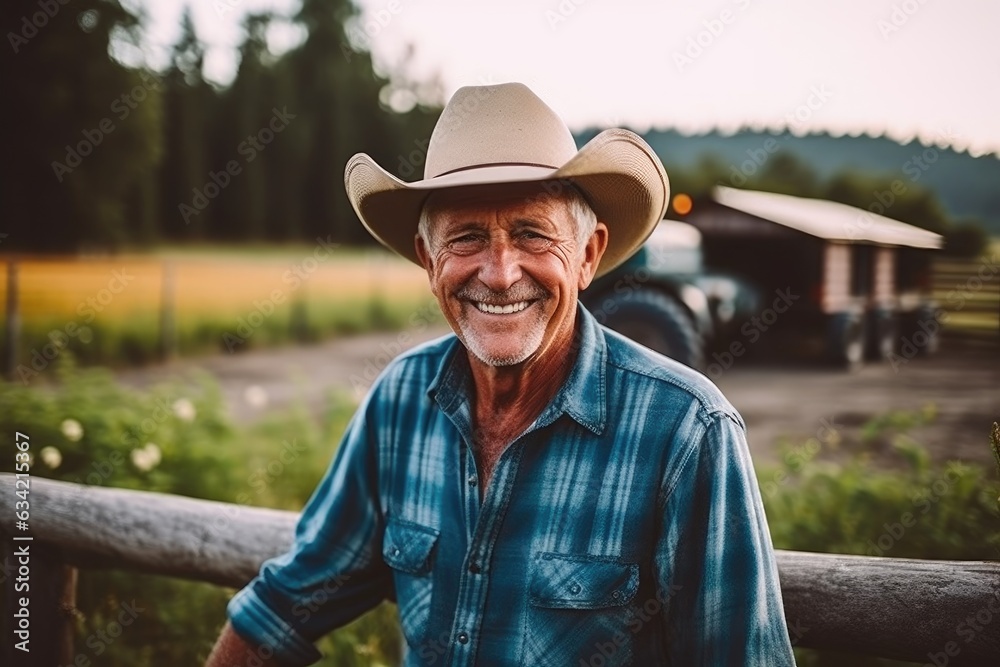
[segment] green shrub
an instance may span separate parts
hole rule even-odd
[[[993,472],[980,466],[954,461],[934,466],[926,448],[906,434],[911,427],[934,418],[933,409],[920,412],[894,412],[874,419],[862,428],[860,443],[840,442],[836,436],[823,443],[814,438],[798,446],[784,448],[779,466],[759,468],[758,476],[774,545],[779,549],[903,558],[963,560],[1000,560],[1000,485]],[[898,665],[898,662],[860,659],[831,653],[796,649],[800,666],[807,667],[834,665]],[[865,449],[879,442],[890,442],[889,466],[875,466]],[[843,461],[845,450],[856,450]]]
[[[301,407],[238,429],[227,419],[219,388],[206,377],[191,383],[172,383],[144,391],[121,387],[105,369],[76,369],[69,354],[63,354],[54,372],[60,381],[55,387],[26,387],[19,382],[0,385],[0,429],[28,434],[34,459],[31,475],[100,486],[149,490],[228,502],[300,510],[323,475],[354,408],[345,398],[334,399],[318,424]],[[82,570],[78,583],[76,653],[103,667],[143,667],[202,664],[225,620],[225,604],[235,591],[207,584],[119,571]],[[325,666],[398,664],[400,644],[394,606],[384,605],[320,642]],[[139,609],[134,622],[109,643],[102,634],[124,609]],[[15,456],[13,438],[4,438],[0,445],[0,471],[12,472]],[[285,464],[279,456],[286,445],[296,452],[295,459]]]

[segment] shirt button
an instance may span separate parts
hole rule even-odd
[[[477,482],[477,479],[475,475],[470,475],[467,480],[469,486],[476,486]]]
[[[570,586],[570,593],[575,595],[580,593],[582,589],[581,585],[577,583],[575,583]]]
[[[457,641],[461,644],[467,644],[469,640],[469,635],[463,631],[458,633],[457,637]]]
[[[481,572],[481,568],[479,564],[475,562],[472,562],[469,567],[469,571],[474,574],[477,574]]]
[[[396,547],[392,549],[392,555],[395,556],[399,556],[400,554],[400,549],[397,547]]]

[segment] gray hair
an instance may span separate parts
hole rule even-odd
[[[560,199],[567,205],[570,215],[576,222],[576,239],[581,255],[587,242],[594,232],[597,224],[597,218],[596,214],[584,196],[577,187],[567,181],[553,181],[551,189],[546,183],[545,191],[534,198],[537,202],[547,199]],[[430,236],[430,222],[437,209],[433,203],[434,192],[425,201],[421,208],[417,231],[418,235],[425,240],[429,247],[433,245]]]

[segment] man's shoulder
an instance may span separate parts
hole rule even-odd
[[[626,376],[626,382],[632,386],[655,385],[655,390],[668,393],[670,400],[689,404],[693,402],[697,405],[701,418],[708,421],[719,415],[725,415],[735,420],[740,426],[745,428],[744,422],[736,409],[713,382],[703,374],[673,359],[642,346],[612,330],[602,327],[607,345],[608,365]]]

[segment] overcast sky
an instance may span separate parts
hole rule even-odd
[[[355,41],[371,47],[377,63],[388,70],[400,62],[408,44],[416,49],[405,65],[411,77],[441,76],[449,95],[461,85],[517,80],[527,83],[576,130],[589,125],[626,125],[640,131],[650,126],[674,127],[687,131],[734,130],[741,126],[888,134],[903,141],[915,135],[926,142],[947,144],[977,152],[1000,152],[1000,1],[978,0],[659,0],[358,0],[363,16],[352,32]],[[228,83],[237,67],[233,47],[243,39],[239,24],[245,12],[267,7],[290,16],[300,0],[202,0],[193,4],[198,35],[211,46],[205,74],[216,82]],[[146,10],[151,64],[161,67],[167,47],[176,39],[183,0],[129,0]],[[276,27],[270,39],[274,49],[287,49],[302,37],[299,31],[288,25]]]

